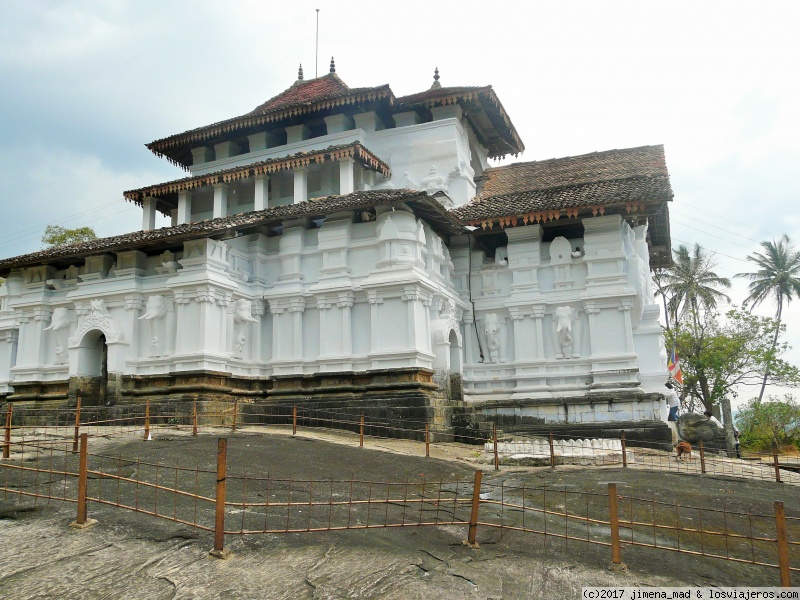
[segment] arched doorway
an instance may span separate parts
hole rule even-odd
[[[77,387],[76,392],[81,395],[82,403],[86,405],[103,405],[107,403],[108,370],[108,347],[105,334],[98,329],[87,331],[78,346],[77,377]]]
[[[449,391],[450,399],[459,401],[463,399],[462,384],[462,350],[459,336],[453,328],[448,335],[449,349]]]

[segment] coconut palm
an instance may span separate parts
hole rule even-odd
[[[664,290],[670,297],[668,304],[668,309],[676,321],[687,312],[691,311],[696,326],[698,322],[698,314],[701,309],[715,309],[718,302],[725,301],[730,302],[730,298],[720,290],[729,288],[731,284],[729,279],[719,276],[711,270],[716,266],[715,261],[696,243],[692,251],[682,244],[674,252],[674,263],[666,275]]]
[[[751,280],[748,286],[750,294],[744,302],[754,308],[768,299],[773,299],[777,306],[776,315],[777,324],[772,345],[774,351],[779,336],[783,305],[788,304],[795,298],[800,298],[800,252],[796,251],[789,237],[785,234],[778,242],[772,241],[761,242],[762,252],[755,252],[746,258],[758,266],[758,271],[751,273],[741,273],[736,276]],[[764,373],[759,399],[761,402],[769,373],[769,368]]]

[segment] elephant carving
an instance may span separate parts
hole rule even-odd
[[[150,320],[162,318],[166,315],[167,309],[167,305],[165,297],[162,295],[155,295],[148,298],[144,315],[138,318],[141,320]]]
[[[154,295],[148,297],[145,309],[145,314],[138,318],[141,320],[150,321],[151,338],[150,349],[150,355],[153,357],[160,357],[164,352],[164,348],[160,337],[164,329],[162,319],[167,315],[167,299],[162,295]]]
[[[66,347],[66,342],[65,337],[68,331],[71,321],[69,309],[63,307],[59,307],[54,309],[51,320],[51,324],[43,330],[46,331],[52,331],[54,335],[56,345],[54,350],[56,355],[56,364],[63,364],[67,362]]]
[[[560,359],[565,358],[580,358],[580,323],[578,319],[578,311],[568,306],[562,306],[556,308],[554,312],[554,320],[556,344],[556,358]]]
[[[245,351],[249,329],[249,323],[254,323],[258,320],[252,316],[252,301],[245,299],[239,299],[234,304],[233,316],[234,324],[234,348],[237,355],[243,355]]]
[[[495,313],[489,313],[484,316],[484,331],[486,338],[490,363],[497,363],[500,355],[501,345],[501,335],[500,328],[501,326],[499,316]]]

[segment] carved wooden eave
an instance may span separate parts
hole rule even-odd
[[[623,207],[626,215],[645,216],[649,210],[645,203],[636,201],[626,203],[622,205],[613,205],[608,207],[604,205],[594,205],[580,208],[574,207],[555,210],[545,210],[513,215],[515,214],[463,221],[465,225],[478,227],[484,230],[492,229],[496,223],[501,228],[538,223],[545,223],[558,220],[562,217],[575,219],[581,216],[585,217],[592,216],[603,216],[609,208],[616,208],[619,212]]]
[[[281,171],[288,171],[306,167],[312,164],[321,164],[327,161],[339,162],[345,159],[352,159],[367,169],[381,174],[387,179],[391,177],[391,171],[389,165],[380,159],[358,142],[350,144],[330,147],[323,150],[305,152],[214,172],[209,174],[191,177],[124,192],[123,195],[126,200],[141,205],[145,197],[163,198],[184,191],[217,184],[236,182],[253,176],[268,175]],[[168,217],[175,202],[158,202],[158,210]]]

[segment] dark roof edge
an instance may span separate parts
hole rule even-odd
[[[423,192],[407,189],[394,189],[356,192],[342,196],[328,196],[296,204],[280,206],[272,208],[149,231],[139,231],[41,251],[0,260],[0,277],[7,277],[11,270],[43,264],[52,264],[99,254],[132,250],[170,243],[174,244],[193,239],[221,236],[234,231],[279,223],[286,220],[331,214],[338,212],[361,210],[377,206],[408,203],[412,209],[419,208],[419,216],[440,233],[447,235],[461,233],[463,229],[459,221],[436,200]]]

